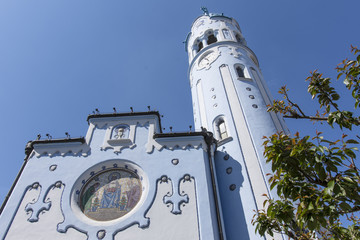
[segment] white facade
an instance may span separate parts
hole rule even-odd
[[[159,114],[155,112],[140,113],[106,114],[88,116],[89,129],[85,139],[36,140],[30,143],[26,164],[0,216],[0,239],[150,239],[221,239],[221,234],[216,204],[217,198],[213,188],[214,174],[212,170],[214,143],[210,133],[185,133],[163,134],[160,130]],[[91,193],[97,197],[86,198],[90,213],[86,214],[87,205],[81,204],[93,182],[100,182],[103,175],[113,173],[119,177]],[[139,182],[138,194],[133,195],[132,179]],[[87,200],[99,198],[98,205]],[[128,208],[129,203],[135,196],[137,201]],[[119,213],[119,217],[111,217],[115,213]],[[124,177],[130,174],[136,178]],[[116,191],[120,197],[116,200]],[[121,137],[116,136],[121,132]]]
[[[262,207],[264,193],[272,196],[265,175],[271,171],[263,158],[262,137],[286,129],[282,120],[266,111],[266,105],[271,104],[271,97],[263,79],[256,56],[247,46],[238,24],[233,18],[206,13],[196,19],[187,38],[186,45],[190,63],[189,72],[196,132],[174,133],[162,133],[159,112],[96,114],[87,116],[89,127],[85,138],[45,140],[38,139],[27,144],[25,162],[1,209],[0,222],[0,239],[122,239],[221,240],[260,239],[251,223],[255,210]]]

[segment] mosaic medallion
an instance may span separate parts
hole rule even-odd
[[[83,189],[80,196],[80,207],[85,215],[92,219],[99,221],[110,221],[122,217],[131,211],[137,204],[141,198],[142,190],[141,182],[139,178],[135,173],[121,169],[117,169],[115,170],[111,170],[105,171],[97,175],[90,179]]]

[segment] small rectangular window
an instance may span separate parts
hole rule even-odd
[[[238,78],[245,78],[244,71],[242,67],[240,66],[238,66],[235,68],[237,73]]]
[[[226,39],[231,39],[231,36],[229,30],[225,29],[222,30],[225,40]]]
[[[227,131],[226,129],[225,122],[221,121],[223,122],[220,122],[218,128],[219,126],[220,139],[224,139],[228,137]]]

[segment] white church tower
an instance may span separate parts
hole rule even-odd
[[[214,133],[214,137],[218,140],[217,149],[215,153],[215,165],[224,226],[227,239],[253,239],[257,239],[254,228],[251,224],[255,209],[263,209],[264,194],[274,197],[270,190],[267,179],[266,174],[271,172],[270,166],[266,164],[263,155],[263,136],[269,136],[278,131],[287,131],[283,121],[275,114],[267,112],[267,105],[271,103],[271,97],[262,76],[257,58],[253,51],[248,47],[237,22],[233,19],[223,15],[209,13],[206,8],[202,8],[204,14],[196,19],[192,25],[191,30],[186,39],[186,48],[189,59],[189,75],[192,94],[194,119],[196,131],[204,128]]]

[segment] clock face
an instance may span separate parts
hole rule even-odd
[[[205,53],[205,55],[200,59],[198,63],[198,67],[201,69],[202,68],[207,67],[214,61],[215,61],[218,56],[219,56],[217,52],[212,51],[211,52]]]

